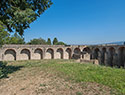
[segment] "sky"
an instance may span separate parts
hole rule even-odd
[[[46,38],[51,38],[52,41],[54,37],[57,37],[59,41],[62,41],[68,44],[94,44],[106,43],[118,41],[125,41],[125,0],[51,0],[53,1],[53,5],[42,14],[37,20],[32,23],[31,24],[29,29],[25,30],[24,35],[25,41],[27,42],[34,38],[40,38],[40,37],[46,40],[48,39]]]

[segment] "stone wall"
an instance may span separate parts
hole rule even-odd
[[[86,46],[71,46],[55,45],[3,45],[1,49],[0,49],[2,52],[1,51],[0,56],[4,55],[2,56],[4,57],[0,57],[0,60],[6,61],[15,60],[31,60],[46,59],[71,59],[72,55],[73,52],[77,54],[77,52],[79,57],[80,55],[78,54],[81,54],[81,50]],[[74,57],[74,58],[78,59],[75,57]]]
[[[70,45],[66,46],[62,45],[3,45],[1,49],[0,47],[0,61],[4,61],[19,60],[33,60],[50,59],[79,59],[88,61],[91,60],[97,60],[100,65],[115,66],[121,67],[119,66],[125,67],[125,46],[112,45],[108,46],[109,45],[103,46],[94,46],[76,45]]]

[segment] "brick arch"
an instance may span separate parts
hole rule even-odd
[[[85,47],[84,49],[83,47],[83,53],[91,53],[91,49],[89,47]]]
[[[64,59],[64,53],[62,48],[59,48],[55,51],[58,53],[57,57],[58,55],[57,59]]]
[[[22,60],[30,60],[31,58],[31,53],[29,49],[22,49],[20,53],[22,57]]]
[[[106,54],[107,50],[104,46],[101,50],[102,53],[101,58],[101,64],[104,65],[106,64],[105,60],[106,62]]]
[[[4,56],[4,60],[11,61],[16,60],[16,51],[13,49],[7,49],[6,51],[5,49]]]
[[[81,52],[80,48],[75,48],[73,52],[73,58],[76,59],[80,59]]]
[[[35,59],[43,59],[43,50],[40,48],[36,48],[34,51],[34,55]]]
[[[114,58],[115,52],[115,48],[111,47],[110,46],[109,50],[108,54],[109,53],[108,61],[108,65],[112,67],[116,64],[115,63],[114,60],[115,62]]]
[[[118,67],[123,66],[121,67],[125,67],[125,47],[119,47],[118,50],[118,57],[119,55],[118,62],[120,64],[117,64]]]
[[[54,50],[52,48],[48,48],[46,51],[46,59],[54,59]]]
[[[95,48],[94,51],[94,59],[97,59],[98,61],[100,51],[99,48]]]
[[[89,47],[85,47],[84,49],[83,47],[82,54],[82,58],[86,60],[88,60],[92,59],[91,49]]]
[[[72,51],[71,48],[67,48],[66,51],[66,56],[65,54],[66,58],[67,59],[71,59],[72,58],[71,53],[72,55]]]

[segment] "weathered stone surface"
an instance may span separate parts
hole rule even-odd
[[[93,46],[77,45],[66,45],[68,46],[60,45],[3,45],[1,49],[0,47],[0,61],[4,61],[19,60],[32,60],[49,59],[75,59],[80,60],[78,59],[87,60],[96,60],[99,62],[94,62],[101,65],[116,66],[121,67],[119,66],[125,67],[125,46],[111,45],[104,45],[96,46],[98,45]]]

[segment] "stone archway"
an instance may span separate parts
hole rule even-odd
[[[104,48],[106,47],[102,48],[101,60],[101,64],[104,65],[106,65],[106,48]]]
[[[108,65],[112,67],[114,66],[115,62],[115,57],[114,59],[115,55],[115,49],[112,47],[110,47],[109,50],[108,61]]]
[[[39,48],[37,48],[36,50],[35,48],[34,55],[34,59],[43,59],[43,50]]]
[[[81,54],[81,50],[79,48],[75,48],[74,50],[73,57],[75,59],[80,59]]]
[[[72,58],[71,53],[72,55],[72,51],[71,48],[67,48],[66,51],[66,56],[65,54],[66,58],[67,59],[71,59]]]
[[[63,59],[64,57],[63,49],[62,48],[58,48],[60,49],[57,49],[56,53],[57,52],[56,58],[59,59]]]
[[[88,60],[92,59],[91,51],[89,47],[87,47],[83,49],[82,53],[82,57],[84,60]]]
[[[99,59],[99,55],[100,51],[97,47],[95,50],[94,48],[94,59],[98,59],[97,60]]]
[[[50,48],[48,50],[47,48],[46,55],[46,59],[54,59],[54,50]]]
[[[17,60],[16,59],[16,51],[12,49],[7,49],[4,54],[4,60],[9,61]]]
[[[117,66],[120,67],[120,66],[125,67],[125,47],[120,47],[118,50],[118,62]]]
[[[22,49],[20,53],[21,55],[21,60],[30,60],[31,58],[31,54],[29,49]]]

